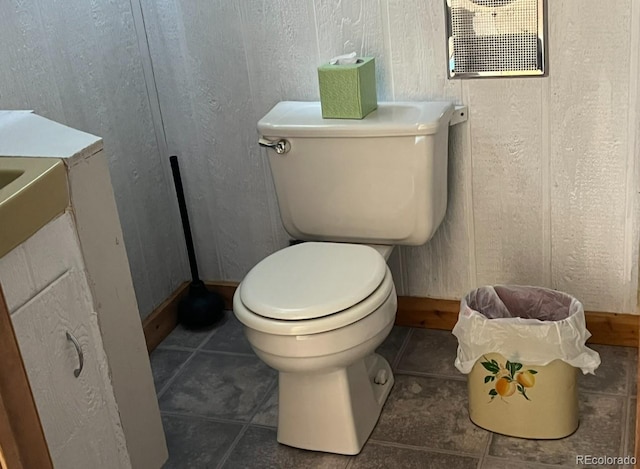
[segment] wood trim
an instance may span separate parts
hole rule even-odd
[[[52,469],[53,466],[31,389],[2,289],[0,286],[0,357],[2,357],[2,367],[0,367],[0,465],[9,469],[27,469],[31,468]]]
[[[459,301],[435,299],[418,297],[398,296],[398,309],[396,317],[396,324],[404,326],[445,330],[452,330],[456,323],[460,305]]]
[[[451,330],[457,321],[457,317],[459,309],[459,301],[416,297],[406,297],[400,296],[398,300],[398,311],[395,324],[412,327]],[[640,326],[640,315],[585,311],[587,328],[592,334],[587,343],[638,347],[639,341],[638,330]]]
[[[635,448],[634,454],[636,458],[636,463],[632,466],[635,468],[639,467],[638,461],[640,461],[640,395],[640,342],[638,342],[638,367],[636,371],[636,427]]]
[[[459,310],[459,300],[438,299],[419,297],[399,296],[398,301],[398,310],[395,324],[405,326],[446,330],[451,330],[457,321],[457,317]],[[638,347],[639,341],[640,315],[586,311],[585,315],[588,328],[592,335],[587,343]],[[177,323],[176,314],[176,308],[177,302],[188,286],[188,282],[181,285],[177,291],[145,319],[143,323],[149,351],[153,350],[173,329]],[[231,309],[233,296],[239,282],[215,281],[209,281],[205,284],[212,290],[222,295],[225,300],[225,309]]]
[[[638,315],[615,313],[608,313],[585,311],[587,329],[592,333],[592,337],[586,342],[597,344],[626,346],[633,347],[638,347],[640,320],[640,316]]]
[[[232,309],[233,301],[233,297],[238,286],[239,282],[220,281],[214,282],[207,281],[205,283],[208,288],[213,291],[218,293],[224,298],[225,302],[225,309],[230,310]]]
[[[190,282],[183,282],[175,292],[143,320],[143,329],[148,352],[151,353],[173,330],[177,325],[177,306],[179,301],[188,291]],[[225,299],[225,309],[229,310],[232,309],[232,299],[239,282],[204,282],[209,289],[218,293]]]
[[[143,320],[143,328],[147,349],[150,354],[170,333],[177,325],[177,306],[180,299],[187,293],[190,282],[184,282],[175,290],[173,294],[162,303]]]
[[[148,352],[151,353],[173,330],[178,325],[177,314],[177,306],[181,298],[187,294],[190,282],[185,282],[176,289],[172,295],[168,298],[143,320],[143,329]],[[233,295],[238,284],[237,282],[204,282],[209,289],[218,293],[225,299],[225,309],[231,309]]]

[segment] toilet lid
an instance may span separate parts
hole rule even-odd
[[[240,285],[240,299],[245,306],[256,314],[265,317],[280,320],[302,320],[324,317],[349,308],[371,295],[382,282],[386,271],[386,263],[382,256],[374,249],[368,246],[338,243],[325,243],[307,242],[286,248],[271,255],[259,263],[249,272]]]

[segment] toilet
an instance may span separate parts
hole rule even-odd
[[[253,267],[236,289],[232,308],[257,356],[279,373],[278,442],[297,448],[350,455],[359,453],[375,426],[395,380],[389,362],[374,352],[393,328],[398,300],[387,260],[395,245],[422,245],[431,238],[445,215],[447,199],[448,130],[455,108],[450,102],[413,102],[379,103],[378,109],[361,120],[322,119],[320,102],[279,102],[258,124],[260,143],[267,151],[283,225],[293,238],[304,242],[276,251]]]

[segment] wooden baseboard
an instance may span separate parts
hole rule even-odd
[[[233,296],[237,287],[239,283],[238,282],[216,281],[218,282],[209,281],[204,282],[208,288],[213,291],[219,294],[224,298],[225,302],[225,309],[230,310],[232,309],[233,300]]]
[[[396,324],[404,326],[445,330],[452,330],[456,323],[459,310],[460,302],[453,300],[447,300],[418,297],[398,296],[398,310],[396,316]]]
[[[459,300],[437,299],[418,297],[399,296],[398,301],[398,310],[395,324],[405,326],[446,330],[451,330],[457,321],[459,306]],[[588,329],[592,335],[587,343],[638,347],[640,319],[638,315],[586,311],[585,315]],[[180,298],[186,293],[189,283],[185,282],[178,288],[174,294],[148,316],[142,323],[149,353],[175,328],[177,322],[177,304]],[[226,309],[232,309],[232,299],[239,282],[210,281],[205,283],[211,290],[220,294],[225,300]]]
[[[395,324],[412,327],[451,330],[457,321],[460,301],[454,300],[447,300],[416,297],[406,297],[400,296],[398,300],[398,310]],[[586,311],[585,316],[588,329],[592,335],[587,343],[638,347],[639,336],[638,332],[640,325],[640,315]]]
[[[190,282],[185,282],[176,289],[176,291],[143,320],[143,329],[149,354],[170,334],[177,325],[178,321],[177,316],[177,306],[179,301],[188,291]],[[220,282],[204,282],[209,289],[218,293],[224,298],[226,310],[232,309],[232,303],[233,295],[239,282]]]
[[[173,330],[177,324],[177,306],[180,299],[187,293],[190,282],[185,282],[180,285],[176,291],[143,320],[143,329],[148,352],[151,353]]]
[[[635,449],[634,453],[636,460],[640,462],[640,398],[639,400],[640,394],[640,344],[639,342],[638,351],[639,353],[638,358],[638,366],[636,370],[637,375],[636,378],[636,407],[635,412],[636,416],[635,431]],[[637,469],[639,466],[638,462],[634,463],[634,468]]]

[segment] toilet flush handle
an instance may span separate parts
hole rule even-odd
[[[284,139],[280,139],[275,141],[270,141],[263,137],[261,137],[258,142],[260,146],[273,149],[276,153],[281,155],[286,153],[290,151],[291,146],[288,140]]]

